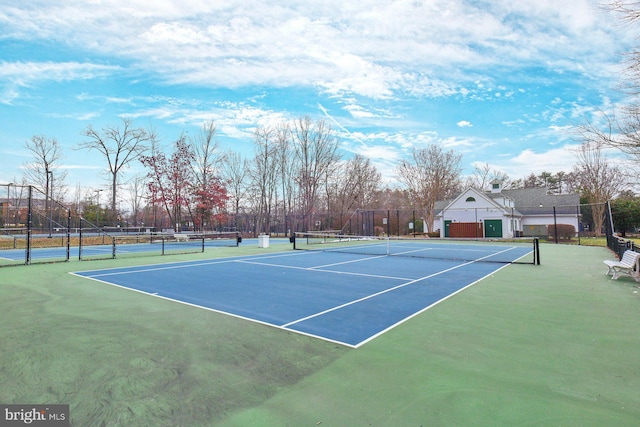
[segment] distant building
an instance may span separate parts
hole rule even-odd
[[[451,201],[441,201],[436,204],[435,229],[440,229],[441,237],[522,237],[547,236],[547,226],[557,224],[571,224],[577,232],[580,224],[580,213],[579,209],[580,199],[578,194],[557,195],[549,194],[546,188],[530,188],[503,190],[499,181],[493,181],[491,192],[485,192],[472,188],[468,188]]]

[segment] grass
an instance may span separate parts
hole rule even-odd
[[[0,269],[0,403],[70,403],[72,426],[309,426],[534,425],[635,426],[640,418],[640,327],[640,300],[638,285],[630,279],[609,280],[602,260],[613,256],[604,248],[547,244],[541,250],[542,266],[511,265],[356,350],[75,277],[69,271],[237,254],[238,248],[159,259],[143,258],[34,265]],[[270,249],[239,248],[247,254],[279,250],[274,244]]]

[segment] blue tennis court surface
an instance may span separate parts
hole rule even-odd
[[[227,258],[78,272],[72,274],[117,286],[231,315],[353,347],[358,347],[397,325],[502,268],[504,264],[442,260],[321,252],[293,251],[259,256]],[[521,257],[531,250],[519,247],[512,250],[514,259]]]
[[[55,259],[64,259],[66,256],[66,247],[62,246],[57,247],[43,248],[32,248],[31,253],[32,259],[40,260]],[[103,256],[107,256],[112,254],[112,247],[108,245],[96,245],[83,248],[83,254],[90,257]],[[0,251],[0,259],[11,261],[23,261],[25,258],[25,249],[9,249]],[[131,245],[132,249],[126,248],[130,252],[149,252],[149,245]],[[79,248],[76,246],[70,249],[70,257],[78,259]]]
[[[66,246],[59,246],[57,247],[32,248],[31,255],[32,259],[62,259],[66,257]],[[140,243],[140,244],[118,245],[117,253],[122,255],[140,253],[157,252],[161,251],[161,244]],[[113,249],[111,245],[105,244],[103,245],[92,245],[83,247],[82,252],[84,257],[103,257],[112,255]],[[25,249],[10,249],[0,251],[0,259],[15,261],[20,261],[25,259]],[[174,243],[171,245],[167,245],[167,250],[180,249],[180,246],[194,250],[198,249],[197,243],[184,244],[182,243]],[[78,259],[79,249],[77,245],[70,248],[70,257]]]
[[[139,254],[146,253],[160,252],[162,248],[159,243],[134,243],[132,244],[118,244],[116,251],[117,255]],[[31,257],[35,260],[64,259],[66,256],[66,246],[63,245],[55,247],[37,248],[32,248]],[[111,245],[104,244],[102,245],[90,245],[82,247],[82,252],[83,256],[88,258],[97,257],[108,257],[112,255],[113,249]],[[201,246],[200,241],[194,241],[187,243],[174,242],[165,244],[167,252],[178,251],[184,249],[193,252],[197,251]],[[24,261],[25,257],[25,249],[6,249],[0,251],[0,260],[15,261]],[[217,241],[205,241],[205,249],[209,249],[219,247],[228,247],[232,245],[223,240]],[[258,246],[258,239],[247,238],[241,245],[248,246]],[[79,255],[79,249],[77,245],[70,248],[70,258],[77,259]],[[289,244],[289,239],[271,239],[271,244]]]

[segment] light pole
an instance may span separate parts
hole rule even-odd
[[[9,222],[10,212],[10,187],[14,184],[10,182],[10,183],[7,184],[7,200],[5,204],[6,206],[6,215],[5,226],[6,228]]]
[[[49,209],[49,238],[53,237],[52,236],[52,220],[53,198],[53,172],[51,171],[47,171],[48,184],[49,202],[48,201]]]
[[[96,198],[97,202],[96,219],[96,225],[99,229],[99,222],[100,204],[100,192],[104,191],[101,189],[97,189],[99,190],[95,190],[97,196]]]

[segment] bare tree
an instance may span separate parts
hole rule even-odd
[[[25,164],[25,177],[27,181],[33,184],[41,190],[43,194],[56,198],[62,198],[64,195],[64,182],[67,176],[67,171],[60,169],[59,163],[63,157],[62,148],[55,138],[48,138],[42,135],[34,136],[25,143],[25,148],[32,152],[35,161]],[[57,194],[57,196],[52,195],[54,190]]]
[[[621,18],[628,23],[633,23],[640,20],[640,2],[636,1],[627,1],[617,0],[609,3],[605,5],[605,9],[622,14]]]
[[[137,228],[143,201],[146,195],[146,184],[146,177],[140,176],[135,176],[129,183],[128,188],[128,192],[130,196],[131,218],[131,225]]]
[[[215,138],[217,130],[216,123],[212,120],[203,124],[201,131],[194,139],[190,139],[192,149],[194,156],[193,170],[195,181],[193,185],[193,190],[196,197],[196,213],[200,226],[204,228],[217,226],[223,215],[221,208],[226,201],[226,191],[225,184],[221,178],[220,166],[224,160],[224,153],[220,150],[218,142]]]
[[[95,131],[91,125],[81,134],[88,139],[78,145],[78,149],[94,150],[100,153],[106,159],[111,191],[111,210],[115,213],[117,204],[117,190],[121,176],[125,169],[133,162],[139,159],[148,149],[147,143],[153,138],[153,135],[141,128],[134,128],[131,120],[124,118],[122,122],[121,126],[111,126],[104,128],[101,132]]]
[[[601,234],[605,211],[605,203],[613,198],[627,187],[627,182],[621,169],[616,165],[609,163],[603,152],[603,145],[597,142],[587,141],[581,145],[577,152],[577,162],[574,168],[574,174],[579,184],[582,196],[586,198],[592,205],[592,210],[595,230],[597,237]]]
[[[625,114],[622,119],[618,119],[614,113],[610,114],[602,113],[599,114],[600,119],[598,123],[588,120],[578,128],[578,134],[583,141],[615,148],[626,154],[637,163],[640,163],[640,109],[636,107],[630,107],[625,110]]]
[[[316,209],[318,193],[321,183],[327,179],[327,175],[332,167],[339,161],[340,157],[337,152],[338,142],[332,133],[331,128],[325,121],[321,120],[314,124],[309,117],[302,117],[295,121],[292,130],[293,145],[295,150],[296,172],[295,180],[300,190],[302,212],[307,220],[307,229],[311,228],[312,216]]]
[[[149,181],[146,184],[147,188],[146,195],[147,200],[150,205],[150,221],[146,221],[146,223],[151,224],[154,229],[158,230],[158,222],[160,222],[162,228],[165,226],[165,214],[159,201],[160,197],[160,192],[163,191],[159,182],[159,178],[162,173],[158,162],[151,162],[152,175],[147,174],[146,178],[154,180],[158,182],[158,185],[150,185]],[[143,165],[148,158],[157,158],[165,156],[163,149],[158,139],[155,131],[150,132],[149,148],[146,154],[139,156],[139,160]]]
[[[344,228],[345,224],[357,209],[371,207],[381,187],[381,175],[369,159],[361,155],[357,155],[349,160],[337,162],[336,166],[328,176],[327,184],[325,184],[328,209],[333,215],[326,220],[338,220],[339,228]],[[336,227],[333,222],[329,222],[327,225]]]
[[[290,230],[294,226],[291,215],[294,208],[294,200],[296,200],[296,186],[293,178],[295,173],[295,162],[293,158],[291,135],[291,128],[287,123],[282,122],[276,126],[276,143],[275,154],[277,158],[280,184],[280,189],[282,209],[282,213],[285,223],[285,232],[288,236]]]
[[[344,163],[343,167],[336,178],[338,190],[337,197],[335,204],[339,213],[349,213],[356,209],[367,207],[371,202],[375,194],[379,191],[381,183],[381,175],[371,162],[371,160],[360,155],[356,155],[351,159]]]
[[[225,156],[226,161],[222,164],[222,174],[223,178],[226,183],[232,208],[233,215],[238,215],[242,204],[246,196],[247,190],[247,182],[250,177],[249,162],[240,153],[234,152],[228,152]]]
[[[636,47],[625,55],[626,67],[622,74],[623,78],[621,85],[630,98],[627,106],[617,112],[608,113],[600,111],[595,114],[592,120],[587,119],[584,124],[580,126],[578,132],[583,140],[616,148],[630,156],[636,163],[640,163],[640,108],[637,98],[640,93],[640,49]],[[604,8],[619,15],[621,20],[628,25],[636,25],[640,19],[640,1],[627,1],[617,0],[605,4]]]
[[[432,144],[422,150],[414,148],[412,159],[400,161],[397,170],[400,181],[406,185],[413,200],[423,211],[428,231],[433,231],[435,215],[435,201],[446,199],[455,190],[459,187],[461,169],[460,164],[462,156],[451,151],[445,151],[438,145]]]
[[[73,191],[71,204],[70,205],[73,216],[82,214],[83,201],[83,191],[80,183],[77,183]]]
[[[480,165],[475,165],[473,174],[471,176],[467,177],[465,185],[467,187],[472,187],[481,191],[485,191],[490,189],[490,183],[495,180],[499,181],[503,188],[508,188],[511,183],[509,176],[503,172],[493,168],[487,163]]]
[[[630,94],[634,96],[640,94],[640,50],[636,47],[626,54],[626,67],[624,75],[628,78],[623,86]],[[604,5],[604,8],[609,11],[618,14],[622,22],[629,25],[636,25],[640,20],[640,2],[636,1],[628,1],[616,0]]]
[[[196,181],[195,185],[202,185],[206,186],[213,178],[219,178],[220,174],[220,166],[224,160],[224,153],[221,152],[219,144],[215,138],[217,131],[217,127],[213,121],[209,121],[203,125],[200,133],[194,138],[190,140],[193,152],[195,156],[194,169],[194,174]]]
[[[255,152],[253,171],[253,186],[255,189],[257,197],[257,210],[258,216],[257,231],[266,232],[270,232],[272,214],[277,204],[278,167],[278,159],[276,156],[277,143],[276,142],[276,131],[272,128],[259,126],[254,132]]]

